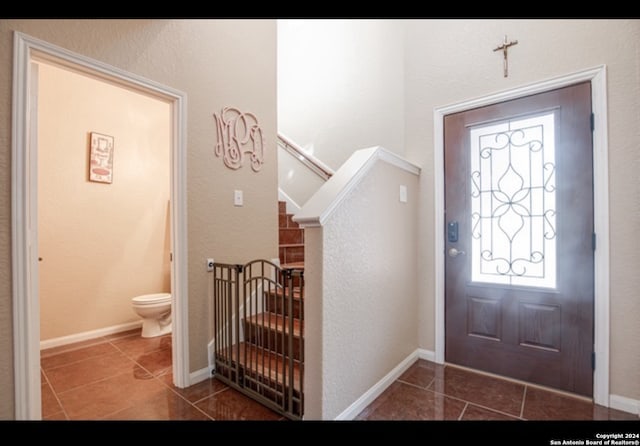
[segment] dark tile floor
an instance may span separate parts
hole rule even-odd
[[[586,399],[533,386],[472,372],[465,369],[449,365],[440,365],[422,360],[415,363],[374,401],[357,416],[357,420],[506,420],[564,421],[571,420],[639,420],[637,415],[597,405]]]
[[[140,329],[84,342],[41,351],[42,418],[48,420],[283,420],[281,416],[215,379],[209,379],[185,389],[175,388],[172,383],[171,360],[171,335],[153,338],[141,338]],[[596,405],[586,399],[473,372],[450,365],[445,366],[419,360],[364,410],[358,415],[357,420],[537,420],[544,421],[567,420],[639,420],[638,416]]]
[[[281,416],[259,404],[215,379],[207,380],[185,389],[173,387],[171,361],[171,335],[152,338],[141,338],[139,329],[128,332],[41,351],[42,415],[43,420],[281,420]]]

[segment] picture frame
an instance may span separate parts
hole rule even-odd
[[[89,171],[89,181],[105,183],[112,183],[113,179],[113,165],[114,137],[96,132],[90,132],[90,148]]]

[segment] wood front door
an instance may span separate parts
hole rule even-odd
[[[530,96],[446,116],[444,120],[445,174],[445,337],[445,362],[460,365],[588,396],[592,395],[594,373],[592,369],[594,301],[593,164],[590,83],[586,82]]]

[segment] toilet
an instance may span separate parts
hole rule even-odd
[[[142,337],[146,338],[151,337],[160,336],[166,334],[171,333],[171,293],[156,293],[137,296],[132,298],[132,302],[133,310],[143,319],[142,330]]]

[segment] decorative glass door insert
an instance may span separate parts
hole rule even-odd
[[[470,129],[471,175],[471,250],[472,282],[556,288],[556,220],[554,111],[545,114],[477,125]]]

